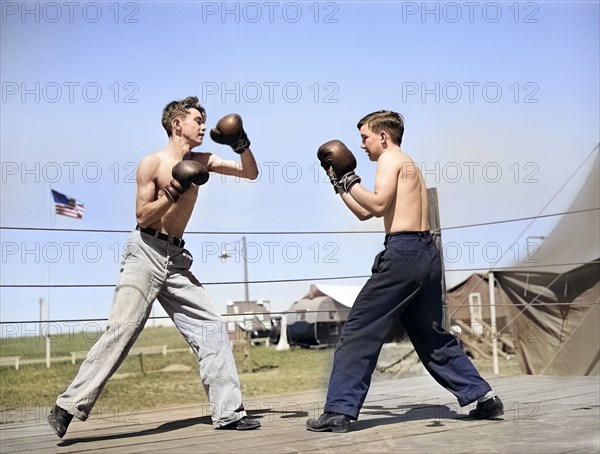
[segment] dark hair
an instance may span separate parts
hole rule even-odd
[[[201,105],[198,98],[195,96],[191,96],[181,100],[173,101],[167,104],[163,110],[162,119],[162,124],[167,133],[170,138],[172,134],[172,123],[175,118],[179,118],[187,116],[189,113],[189,109],[193,108],[198,110],[204,118],[206,115],[205,110]]]
[[[357,127],[359,129],[366,124],[373,133],[379,133],[383,131],[387,132],[393,143],[399,145],[401,144],[404,132],[404,119],[401,114],[392,111],[384,110],[380,110],[369,114],[364,117],[358,122]]]

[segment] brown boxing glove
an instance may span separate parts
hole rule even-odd
[[[354,156],[344,143],[338,140],[332,140],[320,146],[318,150],[317,155],[321,165],[328,175],[336,193],[349,191],[352,185],[361,181],[360,177],[354,173],[357,164]]]
[[[251,144],[243,127],[243,123],[241,117],[237,114],[229,114],[220,119],[214,128],[210,130],[210,136],[213,141],[217,143],[231,146],[234,152],[240,154],[244,152]]]
[[[172,176],[173,178],[169,184],[162,189],[168,197],[175,203],[178,201],[179,197],[189,189],[192,184],[199,185],[205,184],[209,178],[209,172],[203,164],[193,160],[183,160],[175,165],[172,170]]]

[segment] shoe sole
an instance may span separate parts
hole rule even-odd
[[[246,430],[253,430],[257,429],[261,427],[261,425],[254,425],[256,426],[244,427],[236,427],[235,430],[245,431]]]
[[[50,427],[57,436],[62,439],[66,433],[66,429],[65,431],[61,433],[61,431],[55,427],[55,426],[52,422],[48,420],[48,423]]]
[[[502,420],[502,417],[504,414],[503,410],[502,412],[496,413],[489,415],[484,416],[486,417],[480,417],[468,415],[465,417],[472,420]]]
[[[214,429],[219,430],[252,430],[257,429],[261,427],[261,425],[259,422],[257,425],[247,426],[242,426],[238,425],[236,420],[236,422],[228,424],[224,426],[217,427]]]
[[[306,428],[310,431],[317,432],[326,432],[341,433],[345,433],[350,432],[350,427],[345,426],[341,426],[327,427],[319,429],[313,428],[307,425],[306,424]]]

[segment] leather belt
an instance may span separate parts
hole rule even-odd
[[[137,224],[135,229],[154,237],[155,238],[162,240],[179,247],[184,247],[185,241],[179,238],[165,234],[149,228],[143,228]]]

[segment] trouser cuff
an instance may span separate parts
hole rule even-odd
[[[358,420],[359,410],[353,407],[342,405],[334,405],[326,404],[324,407],[324,411],[328,413],[333,413],[345,415],[349,417],[353,420]]]
[[[462,407],[466,406],[477,400],[488,392],[492,390],[491,386],[487,383],[483,383],[483,384],[479,386],[465,395],[458,398],[459,405]]]

